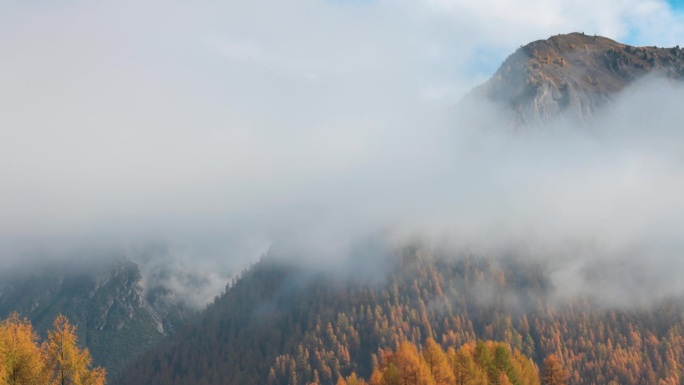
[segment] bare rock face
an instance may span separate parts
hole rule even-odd
[[[605,37],[589,36],[579,33],[571,33],[533,42],[519,49],[508,57],[490,80],[473,90],[471,97],[484,97],[508,109],[511,122],[515,128],[543,126],[560,119],[585,126],[591,123],[619,92],[636,80],[648,74],[673,79],[682,79],[684,75],[684,50],[680,48],[635,47],[619,43]]]

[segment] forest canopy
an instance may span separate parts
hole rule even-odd
[[[421,349],[409,341],[402,341],[396,350],[380,349],[380,361],[373,371],[368,382],[353,373],[345,378],[339,378],[336,385],[399,385],[404,384],[427,385],[541,385],[556,385],[565,385],[567,380],[567,375],[555,356],[549,356],[544,362],[541,378],[537,367],[533,361],[506,343],[490,341],[471,341],[457,348],[450,347],[445,351],[434,339],[428,338]]]

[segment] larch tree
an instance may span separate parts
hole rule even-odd
[[[501,344],[496,344],[494,347],[494,363],[497,369],[501,372],[506,374],[506,378],[510,383],[519,384],[521,380],[519,379],[513,364],[511,354],[509,348]],[[501,379],[498,380],[501,382]]]
[[[5,385],[42,385],[46,384],[45,370],[42,351],[38,345],[38,336],[34,331],[31,324],[26,318],[21,319],[18,314],[14,313],[0,324],[0,384]]]
[[[354,372],[349,376],[344,379],[343,377],[339,377],[338,381],[335,385],[367,385],[366,381],[362,380],[364,379],[359,379],[356,373]]]
[[[506,373],[502,371],[499,375],[498,380],[498,385],[513,385],[513,384],[509,378],[506,374]]]
[[[77,344],[77,339],[75,327],[71,325],[65,316],[59,315],[54,323],[54,330],[48,332],[48,338],[44,346],[49,378],[51,385],[103,385],[105,382],[105,370],[101,368],[91,368],[91,359],[89,351],[86,349],[80,350]]]
[[[541,385],[567,385],[568,376],[558,359],[555,355],[548,355],[544,360],[542,369],[540,375]]]
[[[389,349],[382,352],[382,359],[380,365],[376,368],[371,376],[371,385],[435,385],[427,364],[419,352],[416,346],[407,341],[401,341],[395,353]]]
[[[452,372],[447,356],[439,344],[432,338],[427,338],[422,354],[436,385],[450,385],[455,382],[453,370]]]

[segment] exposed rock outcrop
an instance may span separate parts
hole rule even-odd
[[[678,48],[636,47],[619,43],[605,37],[584,35],[580,33],[571,33],[533,42],[522,47],[509,56],[490,80],[473,90],[471,97],[484,97],[507,108],[512,123],[514,127],[539,126],[561,119],[584,126],[590,124],[621,90],[636,80],[648,74],[673,79],[682,79],[684,75],[684,49]]]

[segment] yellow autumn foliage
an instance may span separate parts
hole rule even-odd
[[[71,325],[66,317],[59,315],[54,323],[54,330],[48,332],[48,339],[41,344],[30,322],[25,318],[20,318],[18,314],[14,313],[0,323],[0,385],[102,385],[106,383],[105,370],[99,367],[93,368],[89,351],[78,347],[75,327]]]

